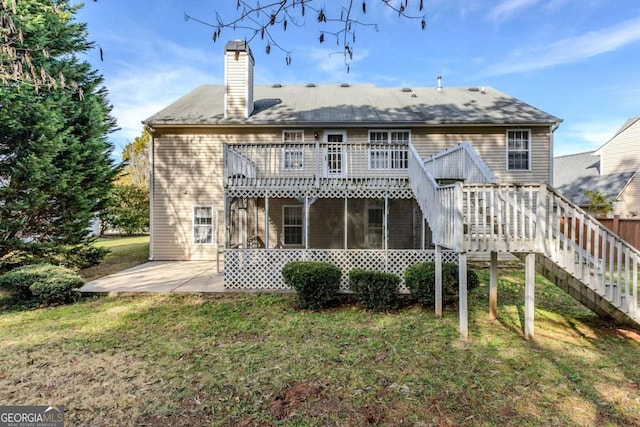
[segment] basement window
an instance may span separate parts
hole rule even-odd
[[[531,130],[507,130],[507,170],[512,171],[526,171],[530,170],[531,164]]]

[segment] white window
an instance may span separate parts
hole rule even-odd
[[[213,244],[213,208],[210,206],[194,206],[194,213],[193,227],[194,237],[194,244],[199,245]]]
[[[531,134],[530,130],[507,130],[507,170],[525,170],[523,171],[530,170],[531,148]]]
[[[303,206],[299,205],[285,205],[283,208],[283,241],[284,245],[300,246],[303,245],[303,234],[304,223]]]
[[[283,170],[304,170],[304,150],[302,144],[304,141],[304,130],[284,130],[282,134],[283,136],[283,141],[286,145],[283,149]]]
[[[370,169],[408,169],[408,145],[411,135],[410,131],[402,130],[395,131],[389,130],[375,130],[369,132],[369,143],[376,145],[370,151],[369,165]]]
[[[304,170],[304,153],[302,149],[294,148],[285,148],[283,154],[284,158],[283,159],[284,170]]]

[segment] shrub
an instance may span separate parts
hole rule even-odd
[[[424,307],[435,307],[435,263],[429,263],[419,263],[412,266],[407,269],[404,274],[405,282],[415,299]],[[459,272],[458,265],[454,263],[442,263],[442,295],[443,305],[449,305],[456,302],[459,296]],[[467,270],[467,289],[471,290],[479,286],[479,280],[475,271],[469,268]]]
[[[377,311],[388,311],[398,308],[400,277],[394,274],[376,271],[371,271],[360,269],[354,269],[349,272],[349,286],[356,299],[364,305],[366,309]]]
[[[0,273],[5,272],[23,266],[37,264],[47,264],[62,265],[74,268],[86,268],[96,265],[110,252],[109,249],[93,246],[92,241],[87,241],[83,243],[75,245],[66,245],[54,242],[32,242],[15,244],[12,250],[8,251],[4,256],[0,257]]]
[[[335,297],[339,289],[342,274],[339,268],[332,264],[324,262],[312,261],[294,261],[286,264],[282,269],[282,273],[285,283],[296,291],[298,308],[303,309],[311,309],[316,310],[327,306]]]
[[[83,279],[78,276],[74,271],[64,267],[47,264],[37,264],[21,267],[13,270],[0,276],[0,288],[8,291],[14,295],[17,299],[23,302],[32,301],[46,305],[56,303],[64,303],[74,300],[77,295],[75,290],[84,284]]]

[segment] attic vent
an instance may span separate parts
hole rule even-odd
[[[402,87],[402,92],[408,93],[412,92],[412,89],[407,87],[403,88]]]
[[[471,92],[478,92],[481,90],[477,87],[471,87],[467,89]]]
[[[316,84],[314,83],[309,83],[305,86],[311,88],[317,87],[316,86]]]
[[[273,84],[272,87],[275,88],[281,88],[282,86],[281,84],[277,83],[275,84]]]
[[[350,87],[350,84],[348,83],[343,83],[339,86],[345,88]]]

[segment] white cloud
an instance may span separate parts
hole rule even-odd
[[[352,70],[356,68],[352,66],[349,73],[347,73],[347,67],[345,64],[345,58],[339,46],[335,49],[331,49],[315,47],[305,49],[304,54],[306,57],[305,61],[314,64],[318,64],[317,69],[321,72],[323,81],[337,82],[344,81],[358,81],[358,74]],[[355,46],[353,59],[350,65],[354,65],[368,57],[370,53],[368,49]]]
[[[488,17],[491,21],[500,22],[508,19],[512,16],[533,5],[539,2],[539,0],[503,0],[495,7],[489,12]]]
[[[573,63],[608,52],[613,51],[640,40],[640,17],[636,17],[609,28],[589,32],[582,35],[561,40],[553,43],[526,49],[518,49],[509,56],[507,60],[495,64],[485,71],[485,75],[494,76],[528,71],[552,67],[559,65]]]
[[[566,124],[562,124],[556,133],[555,138],[554,155],[557,156],[578,153],[587,151],[596,150],[614,136],[626,119],[617,119],[595,120]]]

